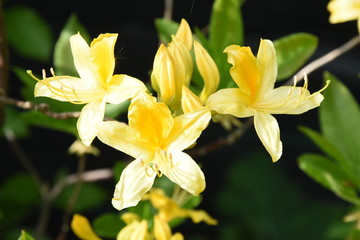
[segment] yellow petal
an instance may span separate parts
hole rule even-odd
[[[110,81],[114,71],[115,63],[114,50],[116,41],[118,34],[101,34],[91,42],[90,49],[90,56],[96,70],[97,77],[103,87],[107,88],[109,80]]]
[[[161,101],[168,105],[170,104],[172,100],[176,90],[175,75],[176,71],[175,70],[175,66],[172,58],[169,52],[166,47],[162,44],[159,48],[156,54],[153,65],[153,69],[151,79],[152,86],[157,93],[160,100]]]
[[[173,118],[169,109],[164,103],[157,103],[155,98],[145,93],[140,92],[132,101],[129,107],[128,114],[129,122],[129,126],[137,131],[139,138],[150,143],[156,144],[163,139],[167,137],[173,126],[174,122]]]
[[[188,87],[184,86],[183,85],[182,92],[182,101],[181,99],[182,109],[184,113],[185,113],[193,111],[203,106],[203,105],[200,100]]]
[[[169,226],[168,223],[160,219],[161,218],[157,215],[155,215],[154,218],[154,235],[156,240],[169,240],[172,234]]]
[[[205,188],[205,178],[203,173],[199,167],[193,159],[186,153],[177,151],[174,151],[169,154],[170,161],[157,162],[159,166],[159,170],[171,180],[185,190],[194,195],[199,195]]]
[[[184,238],[182,234],[178,232],[176,233],[172,236],[171,236],[170,240],[184,240]]]
[[[330,13],[330,17],[329,19],[330,23],[337,23],[354,20],[360,18],[360,4],[358,1],[352,0],[333,0],[331,1],[330,1],[327,7]]]
[[[39,80],[35,86],[34,93],[35,97],[40,97],[40,96],[52,98],[61,101],[76,103],[80,103],[81,104],[90,102],[98,99],[102,97],[106,92],[101,89],[97,89],[97,86],[86,81],[82,79],[73,77],[65,76],[57,76],[55,77],[50,77],[43,80]]]
[[[259,87],[260,89],[260,84],[261,78],[257,63],[257,60],[249,47],[241,47],[237,45],[231,45],[224,50],[228,55],[228,62],[233,65],[230,70],[230,73],[233,79],[241,90],[247,95],[254,97],[256,97]]]
[[[136,131],[125,124],[120,122],[114,121],[105,121],[107,122],[102,122],[98,124],[98,136],[99,140],[108,145],[131,156],[135,158],[146,155],[148,152],[147,146],[137,139]]]
[[[152,187],[156,173],[150,168],[146,168],[141,158],[138,158],[129,164],[123,171],[121,175],[120,179],[115,188],[114,196],[112,200],[112,204],[115,209],[121,210],[128,207],[135,206],[140,201],[142,196]]]
[[[78,34],[71,36],[70,39],[71,48],[74,60],[74,63],[77,70],[81,79],[82,79],[90,84],[97,85],[101,86],[101,83],[98,81],[95,67],[92,61],[91,62],[90,48],[86,42],[79,33]]]
[[[189,86],[192,75],[193,69],[193,64],[191,55],[189,51],[177,38],[173,36],[172,41],[168,46],[168,50],[173,60],[175,68],[175,91],[171,105],[176,110],[180,105],[181,94],[182,90],[182,86]]]
[[[270,40],[262,39],[261,39],[259,48],[257,56],[257,60],[258,68],[260,76],[260,83],[258,91],[257,96],[261,98],[263,95],[274,88],[274,84],[276,80],[277,74],[277,63],[275,49],[273,44]]]
[[[103,101],[99,101],[95,102],[91,102],[84,106],[80,114],[80,116],[77,122],[77,128],[79,136],[81,140],[86,146],[90,146],[93,140],[96,136],[98,131],[97,124],[101,123],[104,117],[105,109],[105,102]]]
[[[83,216],[78,214],[74,214],[73,218],[71,222],[71,228],[73,232],[74,232],[76,236],[83,240],[101,240],[96,234],[93,230],[88,220]]]
[[[271,114],[300,114],[319,106],[323,99],[324,98],[321,93],[317,92],[312,94],[306,89],[302,87],[297,87],[283,86],[278,88],[274,89],[268,93],[262,101],[257,104],[257,109]]]
[[[148,231],[148,225],[146,220],[142,220],[141,222],[136,221],[124,227],[118,234],[116,240],[147,240],[149,236]]]
[[[179,27],[177,31],[176,36],[187,48],[190,51],[192,47],[193,42],[192,33],[189,25],[185,19],[182,19]]]
[[[272,158],[272,161],[275,162],[281,157],[282,153],[282,144],[280,140],[280,132],[278,124],[276,120],[272,115],[265,113],[260,112],[256,112],[254,116],[254,124],[257,134],[261,141],[264,146]]]
[[[249,97],[243,93],[241,89],[237,88],[231,88],[227,89],[221,89],[209,96],[208,100],[206,102],[205,106],[214,111],[221,114],[229,114],[238,117],[248,117],[254,115],[254,110],[248,107]]]
[[[197,67],[204,81],[204,87],[201,93],[200,94],[200,98],[203,104],[205,102],[209,95],[216,91],[218,87],[219,83],[220,77],[217,66],[214,61],[205,49],[203,48],[201,44],[196,41],[194,41],[194,49]]]
[[[203,130],[207,127],[209,122],[211,118],[211,114],[208,108],[203,107],[194,111],[183,114],[179,116],[174,119],[174,124],[171,132],[166,140],[167,151],[172,151],[174,150],[181,151],[187,148],[193,144],[201,134]]]
[[[106,98],[108,103],[117,104],[134,97],[139,91],[147,91],[147,89],[143,82],[137,79],[127,75],[122,74],[120,75],[114,75],[109,83],[108,93]]]
[[[187,209],[188,213],[187,215],[191,218],[194,223],[198,223],[202,221],[203,221],[210,225],[217,225],[218,223],[218,221],[207,214],[205,211],[201,210],[188,210]]]

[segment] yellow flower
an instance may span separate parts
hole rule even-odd
[[[121,216],[121,217],[123,221],[127,224],[124,228],[121,229],[117,236],[116,240],[147,240],[151,239],[148,230],[148,224],[147,220],[144,219],[140,221],[140,219],[136,214],[132,213],[126,213]]]
[[[183,218],[187,217],[191,218],[194,223],[198,223],[203,221],[210,225],[217,225],[217,221],[208,215],[205,211],[201,210],[195,210],[182,208],[177,202],[173,200],[166,196],[166,195],[162,189],[154,188],[156,189],[151,189],[151,191],[145,195],[144,194],[143,200],[150,200],[152,205],[159,211],[158,215],[161,220],[165,222],[169,222],[175,218]]]
[[[74,214],[71,224],[71,228],[75,235],[81,239],[84,240],[101,240],[101,238],[99,238],[93,230],[89,222],[86,217],[83,216],[78,214]]]
[[[192,112],[178,116],[174,118],[169,109],[165,104],[156,102],[156,99],[143,92],[139,92],[130,105],[128,113],[129,125],[115,121],[102,122],[99,126],[98,138],[103,142],[135,158],[135,160],[126,167],[122,173],[119,181],[115,188],[114,197],[112,201],[114,207],[119,210],[128,207],[136,205],[141,198],[151,187],[156,176],[166,175],[169,179],[177,184],[182,188],[194,195],[197,195],[205,189],[205,179],[203,173],[199,167],[191,157],[182,151],[193,144],[207,126],[211,116],[210,111],[204,107]]]
[[[189,86],[193,69],[193,64],[189,46],[191,49],[192,43],[192,37],[190,29],[184,19],[179,28],[176,36],[172,36],[172,40],[167,47],[163,44],[161,44],[154,58],[153,69],[151,76],[151,82],[154,89],[157,92],[159,100],[169,106],[172,110],[177,111],[180,107],[180,103],[182,86]]]
[[[254,56],[249,47],[242,47],[235,45],[231,45],[224,50],[228,55],[228,62],[233,65],[229,72],[239,88],[222,89],[216,92],[209,97],[206,103],[207,107],[216,112],[222,114],[229,114],[239,118],[254,116],[254,125],[257,133],[261,141],[271,156],[274,162],[278,160],[282,154],[282,144],[280,140],[280,133],[278,124],[276,120],[271,114],[300,114],[305,112],[320,105],[323,97],[320,91],[310,94],[307,88],[307,80],[305,79],[304,87],[288,86],[279,87],[274,89],[277,73],[277,66],[275,49],[271,40],[261,40],[257,57]]]
[[[330,13],[330,17],[329,19],[330,23],[338,23],[355,20],[358,20],[358,28],[360,32],[360,1],[358,0],[331,0],[328,5],[327,7]]]
[[[80,78],[67,76],[56,76],[52,71],[53,77],[47,77],[43,73],[43,80],[36,79],[29,70],[29,72],[38,82],[35,87],[34,95],[37,97],[43,96],[52,98],[57,100],[70,102],[76,104],[86,104],[83,108],[77,123],[77,127],[80,138],[85,145],[89,146],[97,134],[95,125],[102,121],[104,116],[106,103],[118,104],[132,97],[139,91],[146,91],[145,85],[138,79],[122,74],[113,75],[115,65],[114,50],[117,34],[102,34],[92,41],[90,47],[79,33],[70,37],[70,42],[75,66],[79,74]]]
[[[220,75],[217,66],[214,61],[209,54],[198,41],[194,41],[194,50],[196,62],[198,70],[204,81],[204,86],[199,96],[196,95],[185,85],[182,86],[182,97],[181,101],[182,107],[183,112],[190,112],[200,107],[204,106],[207,99],[211,94],[217,90],[219,83],[220,79]]]
[[[155,215],[154,218],[154,236],[156,240],[183,240],[184,238],[182,234],[180,233],[176,233],[173,235],[170,227],[167,222],[162,220],[158,215]]]

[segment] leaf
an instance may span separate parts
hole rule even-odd
[[[12,67],[12,70],[15,74],[18,79],[23,83],[23,86],[21,88],[21,95],[23,99],[29,101],[33,101],[34,99],[34,88],[37,81],[30,76],[24,68],[18,67],[14,66],[16,67]]]
[[[20,238],[19,236],[18,240],[34,240],[34,238],[32,237],[27,233],[23,230],[21,232]]]
[[[50,60],[51,54],[52,56],[53,39],[50,27],[46,21],[33,9],[25,6],[13,6],[15,7],[8,8],[5,12],[5,23],[6,31],[8,39],[10,46],[14,48],[20,55],[37,60],[45,62]]]
[[[338,196],[343,199],[359,206],[360,200],[357,195],[356,190],[352,184],[349,177],[336,165],[332,161],[327,158],[320,155],[314,154],[304,154],[299,157],[299,167],[307,174],[316,181],[325,187],[332,191]]]
[[[274,41],[274,45],[276,50],[278,69],[278,73],[277,80],[282,80],[291,77],[313,54],[317,48],[318,44],[318,38],[314,35],[307,33],[294,33]]]
[[[112,213],[106,213],[99,216],[94,220],[93,225],[94,229],[99,236],[107,238],[116,239],[116,237],[119,232],[125,225],[125,224],[120,218],[118,214]]]
[[[209,32],[209,43],[208,50],[210,54],[213,58],[217,65],[219,70],[221,80],[219,84],[219,89],[229,87],[235,86],[235,83],[230,76],[229,70],[231,65],[227,63],[227,56],[222,52],[226,47],[232,44],[243,45],[243,25],[241,13],[240,8],[244,0],[216,0],[213,5],[211,14]]]
[[[22,120],[26,123],[31,125],[40,127],[47,128],[70,134],[77,136],[77,131],[76,124],[77,120],[76,118],[60,119],[55,119],[47,116],[40,112],[34,111],[29,111],[27,112],[23,112],[23,113],[19,115],[21,120]]]
[[[82,212],[99,207],[105,204],[110,205],[110,199],[108,198],[109,194],[101,187],[94,183],[83,183],[79,196],[75,205],[72,211],[81,213]],[[65,209],[68,203],[68,202],[72,195],[74,190],[74,184],[65,188],[55,201],[55,205],[61,209]]]
[[[19,139],[29,137],[30,133],[30,130],[26,123],[19,117],[21,113],[18,109],[11,106],[6,106],[4,107],[5,111],[5,119],[3,124],[0,128],[1,129],[0,134],[1,137],[4,133],[9,132]]]
[[[171,35],[177,34],[176,33],[176,32],[180,24],[174,21],[162,18],[158,18],[156,19],[155,20],[155,26],[158,33],[158,36],[161,42],[166,44],[167,43],[171,42]]]
[[[344,204],[332,201],[323,201],[323,199],[311,194],[301,181],[295,180],[293,174],[288,170],[289,164],[285,162],[279,162],[275,164],[268,160],[265,150],[254,149],[250,150],[250,154],[243,154],[239,155],[233,159],[228,159],[228,165],[225,170],[223,183],[219,188],[219,193],[213,201],[216,205],[216,210],[208,210],[210,215],[216,211],[223,227],[220,230],[220,234],[219,239],[256,239],[279,240],[327,239],[331,238],[324,238],[324,233],[333,226],[334,223],[345,224],[340,220],[348,210]]]
[[[1,184],[0,189],[0,211],[2,216],[0,219],[0,226],[4,226],[11,225],[20,220],[26,217],[31,211],[35,210],[34,206],[40,203],[40,192],[35,182],[28,174],[23,173],[19,173],[13,175],[8,178]],[[2,162],[10,161],[10,159],[3,157]]]
[[[69,18],[62,30],[58,39],[56,42],[54,52],[54,65],[57,75],[63,75],[78,76],[78,74],[74,64],[73,57],[70,45],[70,37],[75,34],[80,33],[84,39],[88,42],[90,41],[90,37],[87,31],[83,25],[79,22],[76,15],[72,14]]]
[[[358,131],[360,124],[360,110],[358,104],[346,86],[329,73],[325,73],[324,76],[326,80],[330,79],[331,83],[327,89],[323,93],[325,98],[319,110],[320,124],[323,135],[329,142],[336,146],[347,161],[349,166],[353,171],[354,179],[357,179],[357,183],[360,187],[360,140],[359,142],[360,135],[360,131]]]
[[[225,48],[229,45],[234,44],[242,45],[243,41],[243,25],[241,13],[240,8],[244,0],[216,0],[213,5],[211,14],[209,34],[209,42],[212,47],[213,51],[217,53],[222,53]]]
[[[351,169],[347,162],[344,158],[343,156],[336,147],[336,146],[331,143],[319,133],[309,128],[303,126],[299,128],[301,132],[302,132],[310,138],[324,153],[331,157],[335,159],[345,172],[350,173]]]
[[[129,99],[128,101],[123,102],[119,104],[107,104],[106,107],[105,116],[112,118],[115,118],[119,116],[119,115],[124,113],[127,112],[130,103]]]

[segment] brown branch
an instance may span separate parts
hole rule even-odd
[[[173,5],[173,0],[165,0],[164,6],[164,10],[163,17],[165,19],[170,20],[172,19]]]
[[[294,76],[295,79],[299,81],[303,80],[305,76],[305,74],[309,74],[335,59],[353,48],[359,44],[360,44],[360,35],[357,35],[344,44],[321,57],[311,62],[298,71]],[[289,79],[284,85],[292,85],[294,80],[293,79]]]
[[[77,118],[80,116],[80,112],[66,112],[58,113],[50,111],[49,106],[48,104],[43,103],[39,104],[35,104],[31,102],[27,101],[23,101],[3,96],[0,97],[0,102],[11,105],[13,105],[19,108],[26,110],[33,110],[38,111],[52,118],[56,119],[60,119]]]
[[[231,145],[240,139],[243,135],[253,124],[253,119],[252,117],[248,119],[247,119],[245,123],[240,127],[229,133],[226,137],[222,137],[217,139],[213,142],[210,143],[203,146],[188,150],[187,153],[193,157],[198,156],[203,156],[209,153],[219,149],[224,146],[228,146]]]

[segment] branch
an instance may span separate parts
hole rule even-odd
[[[164,19],[171,20],[172,18],[173,4],[173,0],[165,0],[164,6],[164,10],[163,17]]]
[[[344,44],[321,57],[311,62],[297,72],[294,76],[295,79],[299,80],[299,81],[304,79],[305,75],[310,73],[314,71],[335,59],[353,48],[360,43],[360,35],[357,35]],[[292,85],[293,83],[293,79],[289,79],[284,85]]]
[[[23,101],[3,96],[0,97],[0,102],[7,104],[13,105],[19,108],[26,110],[33,110],[38,111],[52,118],[56,119],[60,119],[77,118],[80,116],[80,112],[66,112],[58,113],[50,111],[49,106],[48,104],[43,103],[39,104],[35,104],[31,102],[27,101]]]

